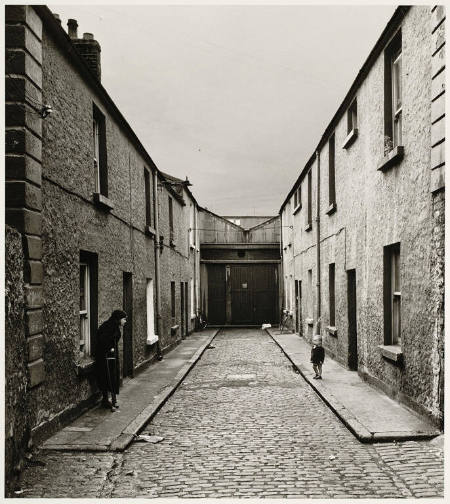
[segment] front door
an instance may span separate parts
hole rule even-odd
[[[356,294],[356,270],[347,270],[347,287],[348,309],[348,365],[349,369],[354,370],[358,369],[357,337],[357,317]]]
[[[132,338],[133,332],[133,328],[132,324],[133,320],[133,309],[132,286],[132,273],[124,272],[123,275],[123,309],[127,314],[127,322],[123,328],[123,377],[129,376],[133,376],[133,343]]]
[[[185,336],[185,323],[184,308],[185,302],[184,298],[185,294],[184,286],[184,282],[180,282],[180,310],[181,330],[181,337],[184,338]]]

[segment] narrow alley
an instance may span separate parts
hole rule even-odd
[[[443,497],[443,450],[433,441],[415,441],[363,444],[352,435],[294,368],[268,333],[255,329],[234,329],[220,331],[176,391],[142,432],[165,438],[159,443],[134,442],[124,453],[100,453],[41,451],[37,456],[38,461],[26,469],[21,479],[22,497],[60,498],[65,497],[115,498],[122,497],[229,497],[306,498],[323,497],[334,498]],[[324,363],[324,380],[332,379]]]

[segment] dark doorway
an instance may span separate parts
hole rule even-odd
[[[180,282],[180,310],[181,330],[181,337],[184,338],[185,336],[185,318],[184,314],[185,298],[184,300],[185,293],[184,286],[184,282]]]
[[[347,271],[347,284],[348,318],[348,365],[349,369],[354,370],[358,369],[357,337],[357,315],[356,292],[356,271],[353,269]]]
[[[295,297],[296,331],[300,336],[303,336],[302,313],[302,282],[296,279],[295,284]]]
[[[185,336],[187,336],[189,332],[189,313],[188,308],[189,310],[189,306],[188,299],[189,301],[188,290],[188,282],[184,282],[185,295],[184,296],[184,305],[185,325]]]
[[[123,309],[127,314],[127,322],[123,328],[123,377],[129,376],[133,376],[133,309],[132,286],[132,273],[124,272],[123,275]]]
[[[209,325],[224,325],[226,320],[226,290],[225,265],[221,264],[210,264],[208,267],[208,296],[207,300],[208,310],[207,315]]]

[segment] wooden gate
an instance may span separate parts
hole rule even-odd
[[[211,325],[225,325],[226,321],[226,288],[225,269],[225,265],[218,264],[216,265],[208,265],[208,323]]]
[[[208,266],[208,322],[212,325],[259,325],[263,323],[278,323],[278,269],[276,264],[235,264],[229,265],[217,264]]]

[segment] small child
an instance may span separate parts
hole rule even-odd
[[[319,335],[315,335],[313,338],[313,346],[311,352],[311,363],[313,364],[313,368],[315,373],[314,379],[322,379],[322,365],[324,361],[325,354],[324,349],[322,346],[322,337]]]

